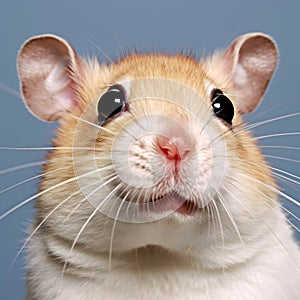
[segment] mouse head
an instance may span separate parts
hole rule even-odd
[[[58,175],[46,175],[42,184],[43,189],[66,180],[66,185],[53,192],[45,194],[38,202],[41,214],[46,214],[70,196],[71,191],[81,192],[71,200],[74,209],[79,202],[82,208],[73,214],[78,220],[88,220],[88,230],[79,231],[85,221],[73,222],[72,230],[67,225],[65,234],[71,236],[80,231],[80,242],[98,247],[95,238],[95,229],[99,234],[103,218],[110,224],[111,218],[124,222],[115,238],[117,249],[127,250],[152,244],[178,251],[184,251],[201,236],[201,232],[217,217],[232,227],[232,218],[242,231],[250,230],[247,222],[254,217],[248,211],[261,216],[272,205],[273,191],[267,186],[274,186],[268,167],[249,132],[244,130],[241,115],[249,113],[258,105],[276,68],[278,55],[275,43],[269,36],[259,33],[241,35],[226,49],[198,62],[193,58],[182,55],[170,56],[160,54],[130,55],[111,65],[99,65],[97,60],[83,60],[64,39],[50,35],[34,37],[24,44],[18,56],[18,70],[24,100],[29,110],[40,119],[47,121],[62,120],[54,143],[57,149],[50,155],[46,170],[54,170],[63,166],[66,170]],[[56,225],[56,215],[66,215],[69,209],[63,205],[49,218]],[[177,237],[178,229],[184,237],[180,242]],[[101,229],[103,239],[108,239],[105,230]],[[133,223],[144,223],[138,227]],[[212,216],[212,210],[219,212]]]

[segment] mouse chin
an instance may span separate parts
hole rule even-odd
[[[166,217],[152,223],[144,223],[137,226],[134,224],[122,224],[121,233],[115,235],[114,243],[115,249],[118,249],[119,253],[127,253],[125,252],[152,246],[162,250],[170,251],[174,253],[178,253],[185,254],[190,247],[204,235],[207,233],[207,227],[204,219],[198,216],[188,215],[175,211]],[[180,208],[184,213],[186,212],[184,208]]]

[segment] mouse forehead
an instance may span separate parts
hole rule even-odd
[[[117,73],[118,82],[125,85],[125,89],[131,93],[137,94],[148,90],[151,96],[152,93],[160,93],[154,96],[168,97],[170,92],[174,89],[178,91],[179,86],[195,91],[202,97],[207,98],[211,87],[215,85],[214,81],[207,75],[201,63],[199,63],[190,57],[180,56],[152,55],[135,55],[122,60],[118,64],[114,65],[112,71]]]
[[[165,114],[176,114],[185,115],[184,111],[197,112],[202,108],[204,103],[207,103],[206,108],[209,109],[210,105],[207,97],[203,96],[203,92],[199,93],[199,89],[192,88],[188,85],[178,81],[165,77],[154,77],[132,78],[127,77],[120,82],[126,91],[127,96],[127,100],[133,113],[137,114],[154,113],[161,111]]]

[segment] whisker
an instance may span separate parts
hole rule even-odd
[[[261,145],[258,147],[263,148],[272,148],[287,149],[296,150],[300,150],[300,147],[287,146],[273,145]]]
[[[212,113],[206,122],[203,126],[201,130],[199,135],[201,135],[207,126],[211,121],[214,117],[214,116]],[[199,113],[200,115],[200,111],[199,109]]]
[[[207,205],[206,208],[207,208],[207,212],[208,224],[207,236],[210,236],[211,224],[213,217],[213,213],[211,205]]]
[[[293,178],[298,179],[300,180],[300,177],[295,175],[291,173],[275,167],[269,166],[269,169],[270,167],[272,173],[276,175],[281,175],[277,173],[272,171],[272,170],[288,175]],[[248,161],[246,162],[243,160],[237,158],[233,158],[228,156],[223,155],[221,156],[216,156],[219,157],[223,157],[237,161],[241,164],[247,167],[247,166],[252,165],[250,166],[255,166],[257,165]],[[264,156],[272,158],[277,158],[279,159],[291,161],[299,163],[300,161],[296,160],[292,160],[287,158],[275,156],[268,155],[264,155]],[[299,182],[298,181],[294,181],[294,183],[299,184]],[[287,180],[290,180],[288,179],[290,178],[286,177]]]
[[[126,56],[126,54],[121,46],[121,45],[118,39],[117,38],[115,31],[114,33],[114,39],[120,51],[123,58],[127,57]]]
[[[29,236],[24,243],[17,253],[10,266],[10,270],[14,264],[19,256],[25,248],[31,239],[34,235],[41,227],[54,212],[60,207],[74,196],[81,193],[81,190],[79,190],[73,193],[61,202],[53,209],[48,213]]]
[[[268,228],[273,234],[274,236],[280,244],[283,247],[290,257],[294,262],[299,269],[300,269],[300,268],[297,262],[294,257],[286,246],[283,244],[278,236],[270,226],[264,219],[264,218],[259,217]],[[243,203],[234,195],[233,194],[231,195],[235,197],[234,198],[238,201],[238,203],[244,207]],[[240,189],[240,187],[233,184],[233,182],[231,182],[236,188]],[[252,213],[247,209],[247,210],[252,216]],[[259,193],[265,196],[267,196],[262,193]],[[270,200],[274,201],[274,199],[272,199]],[[271,198],[267,197],[268,198],[270,199]]]
[[[12,172],[17,171],[23,169],[39,166],[40,166],[46,163],[46,161],[36,161],[38,162],[33,162],[20,165],[12,167],[6,169],[0,170],[0,175],[3,175]]]
[[[61,167],[63,168],[58,168],[58,169],[43,173],[29,178],[19,182],[0,191],[0,194],[4,193],[16,187],[24,184],[35,179],[45,176],[63,169],[65,169],[65,167]]]
[[[87,199],[87,197],[84,197],[71,211],[66,217],[63,222],[63,224],[66,223],[73,214]],[[115,179],[115,174],[111,174],[109,175],[100,179],[104,180],[111,179],[113,176]],[[85,187],[89,187],[95,184],[94,181],[93,183]],[[107,182],[108,183],[111,181]]]
[[[100,148],[82,147],[59,147],[53,146],[51,147],[0,147],[0,150],[4,150],[19,151],[30,151],[53,150],[86,150],[97,151],[95,150],[101,151],[101,149]]]
[[[22,100],[23,100],[20,93],[15,89],[5,84],[0,82],[0,89],[8,93],[8,94],[12,94],[11,95],[16,97]]]
[[[85,35],[82,36],[87,39],[96,49],[106,57],[109,61],[109,62],[113,64],[114,63],[113,61],[104,50],[99,47],[92,39]]]
[[[281,196],[288,200],[292,203],[299,207],[300,207],[300,203],[296,200],[285,193],[257,179],[247,175],[243,174],[240,174],[238,175],[254,181],[264,186],[277,193]]]
[[[71,117],[79,121],[81,121],[94,127],[100,130],[106,131],[107,132],[111,134],[114,134],[114,132],[106,128],[107,127],[100,126],[94,123],[79,117],[70,114]]]
[[[218,223],[219,221],[219,226],[221,234],[222,243],[223,247],[223,252],[225,248],[224,234],[221,218],[219,210],[214,199],[212,199],[211,203],[212,203],[215,209],[217,215]]]
[[[300,218],[298,217],[288,209],[282,205],[280,205],[280,208],[284,210],[285,211],[294,218],[298,221],[300,222]]]
[[[281,116],[267,120],[262,121],[252,124],[246,125],[243,121],[238,124],[235,125],[222,133],[211,141],[211,144],[221,138],[225,135],[230,132],[234,134],[235,135],[239,134],[241,132],[257,127],[257,126],[269,123],[273,121],[279,120],[287,118],[296,116],[300,114],[300,111],[296,113]],[[264,139],[274,137],[282,136],[286,136],[299,135],[300,133],[300,132],[288,132],[286,133],[281,133],[268,135],[257,137],[255,138],[258,139]],[[235,130],[238,129],[237,131]]]
[[[112,254],[113,250],[113,240],[118,217],[122,206],[125,202],[130,192],[131,191],[128,191],[122,200],[116,213],[116,216],[115,216],[111,232],[110,244],[109,245],[109,252],[108,267],[108,271],[111,271]]]
[[[300,233],[300,229],[292,222],[288,219],[286,219],[287,222],[299,233]]]
[[[287,181],[289,181],[295,184],[299,185],[300,183],[300,182],[295,180],[283,175],[276,172],[272,171],[273,174],[278,177]]]
[[[222,187],[222,189],[224,189],[229,195],[233,196],[233,197],[237,202],[239,204],[245,209],[246,209],[249,214],[255,219],[257,217],[253,215],[253,214],[245,205],[237,196],[229,191],[226,187]],[[234,183],[232,182],[229,183],[233,186],[234,186],[234,188],[238,189],[241,193],[242,191],[242,190],[239,185],[234,185]],[[238,182],[232,178],[229,179],[233,180],[233,181],[238,184]]]
[[[71,255],[80,236],[90,221],[105,202],[120,188],[121,184],[119,184],[107,195],[94,210],[90,215],[82,226],[75,238],[73,242],[69,252],[69,256]],[[90,196],[97,191],[102,188],[102,185],[96,188],[96,189],[86,196],[87,200],[89,196]],[[67,260],[66,260],[63,267],[62,272],[62,277],[64,273],[67,265]],[[118,177],[116,176],[109,181],[111,181],[116,178]]]
[[[73,115],[70,115],[74,118],[80,121],[84,121],[83,122],[93,126],[99,129],[100,130],[106,131],[107,132],[113,135],[114,135],[114,132],[110,130],[103,126],[101,126],[97,124],[91,122],[81,118],[79,118]],[[121,127],[120,125],[120,129],[124,130],[126,132],[135,140],[137,140],[137,138],[130,133],[125,127]],[[138,121],[137,124],[139,124]]]
[[[283,157],[276,156],[270,155],[265,154],[264,156],[270,158],[281,160],[293,162],[298,163],[300,163],[300,162],[299,160],[291,159]]]
[[[274,137],[285,136],[290,136],[299,135],[300,133],[300,132],[288,132],[284,133],[279,133],[267,135],[256,137],[254,138],[258,140],[265,139]]]
[[[219,194],[218,193],[218,198],[221,204],[226,212],[226,213],[228,216],[236,232],[242,244],[244,244],[244,242],[239,230],[236,223],[233,218],[229,211],[228,210],[228,209],[222,199],[221,195]]]
[[[128,130],[127,130],[125,126],[122,126],[118,124],[114,124],[116,125],[120,128],[119,129],[124,131],[136,141],[138,139]],[[142,126],[138,120],[138,119],[132,111],[131,114],[132,118],[133,116],[133,121],[135,121],[135,122],[142,130],[146,131],[143,126]],[[106,114],[103,113],[101,114],[105,117],[109,117]],[[131,101],[128,102],[130,103],[134,101],[135,100],[131,100]]]
[[[93,170],[93,171],[77,176],[74,177],[63,181],[40,192],[31,197],[28,198],[12,208],[8,210],[0,216],[0,221],[10,214],[16,210],[21,207],[40,196],[50,191],[63,185],[74,181],[84,177],[95,173],[99,171],[97,170]]]
[[[285,250],[289,255],[290,257],[293,261],[299,270],[300,270],[300,267],[298,263],[294,257],[291,253],[289,249],[284,245],[278,236],[270,226],[265,222],[264,222],[269,229],[273,234],[277,240],[280,244]]]
[[[299,218],[289,210],[278,202],[273,199],[270,197],[259,191],[258,192],[258,193],[265,197],[273,202],[275,202],[277,204],[284,210],[289,214],[299,221],[300,221],[300,218]],[[284,173],[286,172],[284,171],[279,169],[275,169]],[[237,186],[234,187],[237,188],[241,191],[243,191]],[[276,192],[278,192],[278,190],[276,189],[273,190]],[[262,181],[258,181],[261,183],[264,184]],[[290,174],[292,176],[294,175],[290,173],[287,174]],[[245,162],[241,160],[240,162],[244,163],[242,162]],[[252,178],[252,177],[247,176],[247,177]],[[270,186],[266,185],[264,185],[268,187]],[[249,164],[248,161],[247,164]],[[230,179],[233,180],[233,178]],[[234,181],[236,181],[235,179]],[[257,181],[259,180],[255,180]],[[296,201],[295,199],[294,201]]]
[[[296,113],[289,114],[280,116],[273,118],[258,122],[251,124],[248,125],[244,127],[245,130],[249,130],[262,125],[270,123],[276,121],[292,117],[300,115],[300,112],[296,112]]]
[[[133,121],[144,131],[146,132],[147,131],[142,125],[139,121],[138,119],[138,115],[137,117],[133,111],[131,113],[132,118],[133,116]],[[129,104],[134,101],[132,99],[131,101],[130,99]],[[131,135],[135,140],[137,139]]]
[[[97,160],[104,159],[111,159],[111,155],[106,154],[101,156],[100,155],[94,156],[96,157],[92,156],[80,157],[80,160],[77,158],[73,159],[75,158],[73,156],[60,158],[54,158],[43,161],[38,161],[19,165],[7,168],[7,169],[0,170],[0,175],[3,175],[12,172],[27,168],[39,166],[42,166],[48,163],[63,162],[69,163],[75,160],[77,161],[94,161],[96,158]],[[124,154],[124,150],[119,150],[117,149],[113,151],[119,151]],[[99,149],[100,152],[104,149]]]
[[[137,194],[137,189],[134,189],[134,191],[132,195],[131,194],[131,198],[132,202],[136,203],[137,202],[133,200],[136,198]],[[128,204],[126,210],[126,216],[129,221],[129,211],[131,207],[130,204]],[[132,192],[132,188],[127,188],[127,189],[129,193]],[[132,216],[131,214],[132,221],[134,218],[134,211]]]

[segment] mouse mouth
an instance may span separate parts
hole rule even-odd
[[[152,212],[159,213],[167,211],[172,211],[180,214],[187,215],[192,215],[202,209],[199,206],[196,202],[196,201],[190,199],[186,199],[175,192],[170,192],[170,193],[158,197],[153,199],[149,200],[149,210]]]

